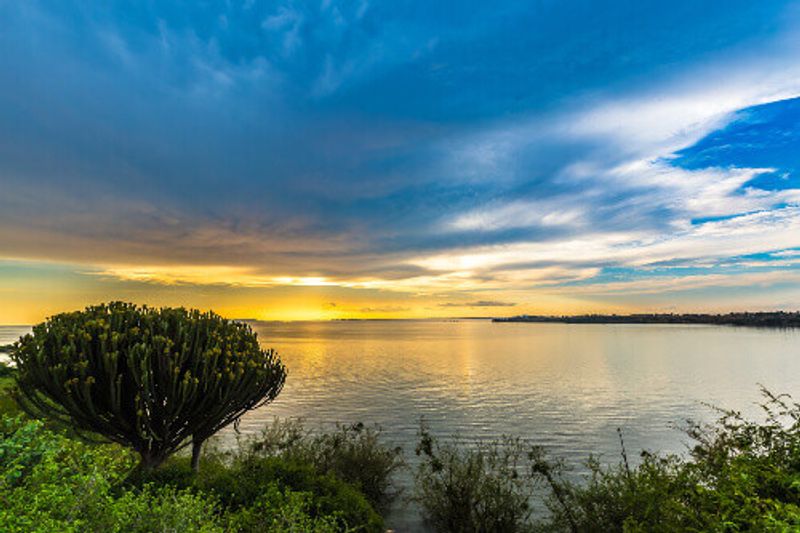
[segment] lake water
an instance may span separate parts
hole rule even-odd
[[[365,422],[381,424],[388,441],[401,445],[412,463],[420,417],[424,417],[435,434],[445,437],[453,435],[468,441],[512,434],[544,446],[553,454],[576,466],[594,452],[608,461],[617,461],[620,449],[616,428],[622,428],[630,456],[637,450],[683,451],[687,440],[673,426],[687,418],[710,420],[713,414],[703,401],[758,416],[759,383],[776,392],[787,392],[800,398],[800,331],[708,326],[660,325],[589,325],[494,323],[482,320],[452,321],[380,321],[292,323],[253,323],[263,345],[277,349],[290,372],[284,390],[274,403],[247,415],[240,425],[241,432],[256,432],[275,417],[302,417],[312,424]],[[403,532],[420,528],[414,509],[398,510],[390,516],[389,525]],[[0,328],[0,345],[25,330]]]

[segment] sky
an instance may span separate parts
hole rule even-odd
[[[449,1],[193,1],[93,2],[0,0],[0,324],[32,324],[52,314],[110,300],[213,309],[228,317],[287,320],[550,314],[800,309],[800,4],[776,1]]]

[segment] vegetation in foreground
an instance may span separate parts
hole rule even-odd
[[[258,460],[234,461],[228,465],[218,458],[210,459],[209,470],[197,474],[191,467],[189,458],[175,458],[159,469],[145,472],[135,469],[135,454],[116,445],[88,445],[48,429],[39,421],[5,417],[0,426],[0,530],[12,532],[186,532],[241,532],[286,531],[297,532],[384,531],[382,519],[355,488],[331,475],[318,473],[312,466],[295,463],[275,457]]]
[[[100,531],[299,532],[384,531],[383,513],[398,496],[392,477],[404,465],[401,451],[384,444],[378,427],[342,426],[328,433],[307,431],[299,422],[274,423],[259,436],[241,440],[233,452],[207,451],[202,459],[194,445],[190,456],[172,453],[189,443],[208,440],[207,428],[235,419],[212,417],[198,409],[196,391],[212,391],[219,402],[232,401],[212,413],[235,412],[273,397],[282,382],[282,366],[270,353],[257,352],[249,330],[233,328],[214,316],[165,309],[146,317],[124,304],[111,304],[52,321],[12,348],[11,354],[19,369],[0,364],[0,530],[13,532]],[[764,390],[764,421],[750,421],[735,412],[720,411],[718,421],[709,425],[689,423],[684,430],[695,443],[686,456],[642,453],[638,466],[630,464],[623,445],[620,463],[607,467],[591,457],[587,463],[589,474],[582,482],[569,481],[563,465],[547,457],[542,449],[508,437],[467,447],[437,440],[424,425],[420,429],[414,498],[432,529],[447,532],[543,532],[800,531],[800,406],[787,396],[776,396]],[[143,448],[131,439],[116,439],[103,428],[134,422],[139,425],[124,430],[143,438],[169,438],[172,445]],[[237,369],[245,357],[265,373],[257,388]],[[126,316],[149,326],[149,335],[122,319]],[[44,422],[27,416],[48,414],[51,405],[56,416]],[[157,461],[148,460],[143,450],[158,450]],[[157,420],[183,428],[153,426]],[[144,406],[144,413],[130,413],[130,407]],[[19,412],[16,399],[29,415]]]

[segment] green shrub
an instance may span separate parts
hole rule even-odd
[[[683,469],[683,463],[676,456],[662,457],[645,454],[641,466],[631,469],[622,464],[604,468],[597,460],[590,459],[587,465],[590,472],[587,480],[580,484],[568,483],[556,476],[551,469],[548,473],[553,493],[548,504],[551,514],[541,526],[541,530],[552,531],[593,532],[597,531],[620,532],[646,531],[651,532],[702,531],[691,507],[690,495],[697,485],[697,480]],[[547,467],[540,467],[540,473]]]
[[[510,533],[530,530],[531,501],[535,488],[530,475],[530,453],[519,439],[505,438],[495,442],[477,444],[475,448],[462,448],[450,443],[440,444],[429,432],[423,424],[420,431],[420,442],[416,450],[422,461],[416,473],[416,499],[420,504],[426,521],[437,531],[469,533],[502,531]]]
[[[7,364],[3,362],[0,362],[0,379],[5,378],[13,377],[16,373],[16,369],[14,367]]]
[[[276,421],[267,427],[259,437],[247,441],[241,445],[241,453],[249,457],[280,457],[294,462],[312,465],[318,473],[330,473],[354,486],[362,492],[373,506],[380,510],[387,510],[400,491],[393,485],[393,477],[404,465],[401,448],[385,446],[381,439],[381,430],[378,426],[368,427],[363,424],[339,425],[333,432],[313,432],[306,430],[301,421]]]
[[[156,309],[115,302],[88,308],[84,311],[60,314],[33,328],[33,333],[20,339],[11,355],[17,367],[20,406],[34,416],[51,417],[80,431],[90,432],[133,449],[140,455],[142,468],[152,468],[192,440],[194,465],[198,461],[202,443],[223,427],[235,421],[244,413],[274,399],[282,389],[286,371],[273,351],[260,349],[256,335],[247,325],[226,320],[213,313],[166,308]]]
[[[0,361],[0,415],[17,416],[21,412],[12,395],[12,391],[14,384],[14,377],[16,373],[16,369]]]
[[[107,505],[100,516],[95,517],[91,525],[93,531],[115,533],[149,533],[153,532],[170,533],[195,532],[200,533],[222,533],[226,530],[216,500],[208,494],[196,493],[186,490],[181,491],[169,486],[161,487],[146,485],[140,490],[127,490]]]
[[[7,388],[0,387],[0,416],[6,416],[15,417],[21,414],[16,402],[13,397],[11,391]]]
[[[0,530],[11,532],[142,532],[223,531],[220,520],[215,516],[216,502],[206,496],[168,488],[145,487],[142,491],[124,491],[122,482],[135,464],[135,459],[127,450],[114,445],[90,446],[46,429],[41,422],[4,417],[0,422]]]
[[[244,533],[258,533],[268,531],[287,533],[335,533],[345,531],[356,531],[356,528],[348,528],[345,520],[341,518],[341,512],[329,515],[321,515],[315,511],[314,499],[312,493],[296,492],[285,489],[281,490],[275,483],[266,488],[259,498],[249,505],[236,512],[230,513],[228,523],[229,530]]]
[[[157,471],[134,470],[135,458],[131,453],[117,445],[88,445],[47,429],[42,422],[5,417],[0,424],[0,531],[19,532],[43,532],[142,533],[157,531],[165,533],[194,532],[296,532],[383,531],[381,519],[355,489],[331,476],[319,476],[308,466],[284,464],[278,459],[264,459],[227,466],[213,454],[201,474],[194,473],[189,458],[174,458]],[[139,484],[132,484],[125,479],[138,479]]]
[[[0,531],[82,531],[87,529],[90,517],[97,515],[107,504],[111,487],[123,478],[133,463],[129,455],[115,447],[90,447],[44,429],[41,422],[6,418],[1,421],[0,451]]]
[[[319,474],[312,465],[277,457],[232,456],[206,454],[200,473],[194,473],[187,457],[173,457],[160,468],[140,475],[135,482],[169,485],[185,489],[192,489],[216,495],[227,514],[241,513],[246,523],[252,523],[254,513],[268,502],[276,489],[284,495],[287,504],[296,508],[289,515],[298,514],[294,493],[301,493],[308,502],[302,506],[309,519],[320,527],[339,524],[340,530],[347,527],[369,532],[380,532],[384,530],[382,518],[356,488],[330,474]],[[267,516],[263,520],[273,520]]]

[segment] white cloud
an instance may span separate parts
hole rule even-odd
[[[643,279],[576,286],[560,287],[556,289],[551,289],[547,292],[575,295],[589,295],[594,296],[623,294],[628,295],[659,294],[719,287],[768,287],[776,284],[795,283],[800,283],[800,272],[772,271],[766,272],[727,274],[704,274],[700,275],[647,277]]]
[[[460,231],[487,231],[538,226],[543,227],[568,226],[577,226],[584,221],[584,211],[579,207],[561,206],[556,202],[536,201],[516,201],[504,204],[496,208],[492,207],[477,210],[459,215],[449,223],[450,229]]]
[[[304,19],[302,14],[298,11],[282,5],[274,14],[267,17],[262,21],[261,25],[264,30],[271,32],[279,33],[282,37],[283,54],[287,56],[291,55],[301,44],[300,32]]]
[[[557,264],[578,277],[592,273],[591,265],[646,269],[660,263],[713,265],[728,258],[800,247],[800,189],[764,190],[747,186],[752,179],[775,168],[712,168],[689,170],[671,165],[673,154],[730,122],[738,110],[800,95],[800,51],[795,41],[783,39],[780,53],[700,66],[670,81],[556,114],[492,126],[451,143],[448,161],[454,176],[497,184],[508,183],[508,201],[494,199],[489,203],[443,217],[439,231],[485,231],[553,226],[581,229],[560,240],[521,242],[503,245],[466,247],[458,251],[411,258],[409,263],[439,272],[468,272],[475,278],[494,282],[523,279],[529,269],[533,285],[549,283],[540,267],[524,265]],[[566,152],[565,162],[534,188],[540,197],[520,200],[518,190],[527,178],[518,166],[530,152],[546,156]],[[710,282],[728,283],[727,275],[703,277],[682,286],[698,286]],[[655,290],[669,290],[671,277],[653,286]],[[762,278],[779,280],[788,273],[777,271]],[[770,267],[737,262],[741,268]],[[752,278],[739,277],[729,283],[740,283]],[[532,172],[537,171],[535,158],[530,163]],[[772,262],[772,268],[790,267]],[[565,275],[561,270],[550,281]]]

